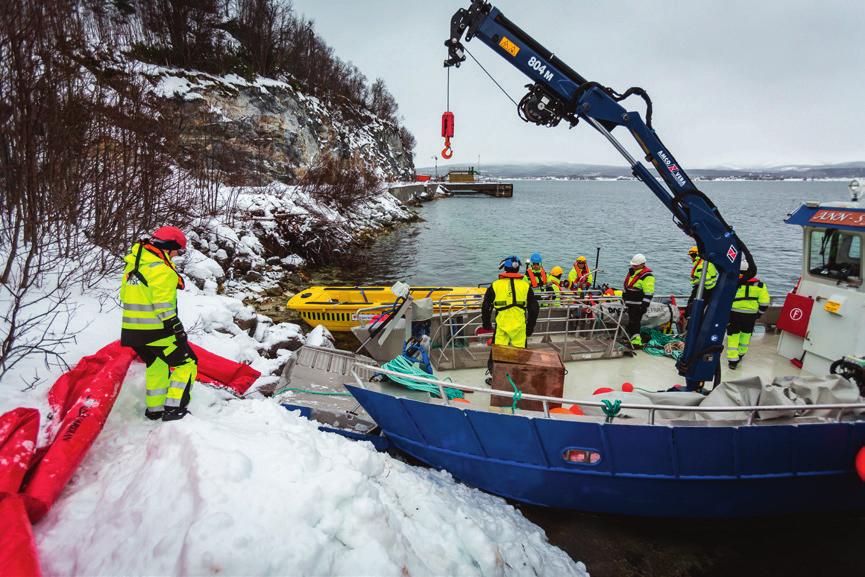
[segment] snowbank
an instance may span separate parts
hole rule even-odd
[[[104,429],[50,513],[34,529],[45,575],[374,575],[378,576],[469,575],[585,575],[584,567],[547,542],[544,533],[503,500],[458,484],[449,474],[411,466],[374,451],[371,445],[320,432],[315,424],[285,410],[272,399],[235,399],[226,392],[195,384],[189,418],[173,423],[155,423],[144,419],[144,366],[136,361],[130,369],[123,388]],[[180,314],[193,342],[232,360],[247,361],[264,375],[257,384],[272,382],[283,363],[294,354],[290,349],[309,339],[321,345],[329,340],[323,328],[305,338],[296,324],[274,324],[238,300],[190,287],[178,294]],[[102,286],[77,297],[78,341],[64,353],[69,365],[118,337],[120,311],[110,305],[117,289],[109,279]],[[48,423],[45,393],[61,369],[41,370],[42,383],[31,390],[21,391],[39,362],[19,367],[0,384],[0,413],[18,406],[36,406]]]
[[[144,420],[144,374],[142,365],[133,365],[109,421],[78,474],[52,512],[34,529],[46,575],[412,575],[585,575],[583,567],[546,541],[545,534],[504,501],[458,484],[446,473],[413,467],[374,451],[373,446],[318,431],[316,425],[268,400],[231,400],[218,391],[196,385],[191,406],[192,416],[177,423],[153,423]]]

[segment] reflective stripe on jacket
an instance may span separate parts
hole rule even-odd
[[[124,259],[125,265],[120,291],[120,300],[123,308],[122,331],[154,331],[163,330],[165,321],[177,315],[177,289],[182,280],[169,256],[159,249],[148,245],[142,246],[137,242]],[[138,275],[133,273],[138,258]]]
[[[770,295],[764,283],[755,278],[745,280],[740,278],[738,288],[732,304],[732,311],[743,313],[756,314],[764,312],[768,307],[770,303]]]
[[[694,286],[698,285],[701,277],[704,264],[707,264],[705,285],[704,286],[706,290],[710,290],[714,288],[718,279],[718,273],[716,267],[710,262],[705,261],[701,258],[698,258],[691,270],[690,283]]]

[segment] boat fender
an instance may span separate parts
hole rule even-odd
[[[855,467],[858,475],[861,481],[865,482],[865,446],[862,446],[858,452],[855,461]]]
[[[621,386],[621,390],[624,392],[633,392],[634,390],[634,385],[628,382],[624,382]]]
[[[584,416],[585,414],[579,405],[575,404],[570,406],[568,410],[573,414],[575,415]]]
[[[593,395],[598,395],[613,392],[613,389],[608,387],[600,387],[593,392]]]

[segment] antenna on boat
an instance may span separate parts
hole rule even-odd
[[[596,249],[595,270],[595,274],[591,276],[593,280],[592,287],[593,289],[597,288],[597,278],[599,270],[599,257],[601,248],[599,245]]]

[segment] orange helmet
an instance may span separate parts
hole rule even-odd
[[[563,270],[562,267],[558,266],[554,266],[550,271],[551,275],[558,277],[559,276],[563,274]]]

